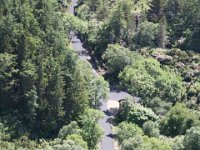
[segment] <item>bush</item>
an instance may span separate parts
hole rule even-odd
[[[158,137],[159,135],[159,131],[160,133],[158,126],[159,125],[152,121],[148,121],[144,123],[143,126],[143,130],[144,134],[150,137]]]
[[[64,139],[68,136],[74,134],[79,134],[81,130],[80,129],[78,125],[77,126],[77,122],[73,121],[68,125],[64,126],[60,129],[58,136],[59,138]]]
[[[134,40],[138,46],[142,47],[151,46],[156,46],[156,36],[158,35],[156,35],[158,31],[158,25],[151,22],[144,22],[140,24],[139,28],[140,28],[139,30],[134,37]]]
[[[149,120],[154,121],[158,121],[159,119],[159,118],[151,109],[147,108],[144,107],[139,105],[136,105],[132,107],[128,115],[127,120],[129,122],[130,122],[140,125],[138,126],[142,126],[145,122]]]
[[[163,100],[169,102],[175,103],[181,99],[185,91],[184,85],[181,77],[172,72],[168,69],[167,68],[165,69],[161,68],[160,63],[154,59],[152,58],[143,58],[136,61],[131,65],[127,66],[119,75],[119,77],[121,80],[120,85],[121,83],[122,88],[127,89],[131,93],[136,96],[141,97],[142,100],[145,105],[148,105],[153,98],[158,97]]]
[[[135,124],[130,123],[126,122],[124,122],[120,123],[116,128],[115,131],[117,140],[118,140],[120,144],[124,141],[123,140],[133,137],[136,135],[143,135],[143,132],[141,128]]]
[[[178,135],[182,135],[185,134],[187,129],[191,128],[191,127],[196,125],[199,124],[199,120],[197,115],[196,115],[187,108],[186,108],[185,104],[177,103],[164,117],[161,121],[160,126],[161,133],[167,136],[171,136],[173,137]]]
[[[141,148],[144,142],[143,137],[140,135],[135,135],[134,137],[127,139],[124,140],[121,145],[121,150],[141,150]]]
[[[154,121],[158,121],[159,119],[159,118],[150,108],[146,108],[138,104],[134,104],[133,101],[134,100],[126,100],[121,103],[120,111],[118,115],[118,120],[121,121],[126,121],[139,125],[141,128],[142,126],[145,122],[149,120]]]
[[[88,149],[87,144],[87,142],[83,140],[82,136],[75,134],[71,134],[73,135],[70,135],[66,138],[72,140],[73,140],[76,145],[80,145],[82,147],[86,150]]]
[[[184,140],[184,136],[176,136],[176,137],[171,139],[170,137],[171,141],[171,146],[173,150],[183,150],[184,149],[184,145],[183,140]]]
[[[104,53],[102,57],[105,61],[106,68],[107,68],[110,73],[117,73],[117,74],[121,71],[128,65],[132,64],[136,58],[137,57],[139,57],[139,54],[135,54],[137,53],[131,51],[128,49],[121,46],[117,44],[113,45],[114,44],[110,44]]]
[[[86,149],[80,145],[77,145],[73,140],[67,139],[69,140],[64,140],[63,142],[52,147],[48,147],[48,146],[44,148],[47,149],[47,147],[51,150],[88,150]]]
[[[200,127],[192,127],[192,128],[188,130],[184,139],[184,142],[185,150],[199,150],[200,148]]]
[[[167,102],[162,100],[158,97],[156,97],[150,101],[147,106],[151,108],[157,115],[162,115],[162,116],[166,114],[171,108],[172,107],[172,103],[171,102]]]
[[[121,150],[172,150],[172,149],[169,143],[166,142],[158,139],[156,138],[149,138],[144,136],[138,135],[136,135],[131,138],[127,139],[125,139],[121,145]]]
[[[150,150],[172,150],[172,149],[169,143],[165,141],[159,140],[161,139],[153,138],[148,138],[144,139],[145,141],[143,148],[144,146],[143,150],[149,149]]]

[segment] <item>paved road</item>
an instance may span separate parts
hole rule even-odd
[[[109,113],[109,110],[107,108],[107,102],[103,101],[102,102],[101,101],[102,105],[100,108],[104,113],[105,114],[103,119],[100,120],[100,124],[101,126],[104,130],[104,136],[100,144],[101,148],[101,150],[114,150],[114,139],[112,137],[112,131],[111,124],[108,122],[109,118],[113,117],[112,113]],[[109,96],[109,100],[119,101],[118,100],[131,96],[129,94],[124,92],[110,91]]]
[[[113,146],[114,140],[112,137],[112,130],[111,125],[108,121],[109,118],[112,117],[112,114],[110,114],[108,109],[107,108],[107,102],[103,100],[101,102],[102,104],[100,108],[104,113],[105,114],[103,120],[102,118],[99,122],[104,131],[104,136],[100,144],[100,146],[101,150],[114,150],[114,144]],[[74,32],[71,32],[72,38],[72,45],[75,50],[76,50],[79,55],[80,58],[85,60],[89,60],[91,59],[90,56],[87,55],[83,55],[84,51],[86,54],[87,50],[83,47],[83,45],[80,39],[75,35],[74,36]],[[131,96],[129,94],[121,91],[120,92],[114,91],[110,91],[109,96],[109,100],[119,101],[118,100]],[[70,13],[74,14],[74,7],[77,6],[77,1],[79,0],[72,0],[72,4],[70,8]],[[97,70],[93,69],[93,72],[95,76],[98,76]]]
[[[70,10],[69,10],[71,14],[74,14],[75,10],[74,12],[74,8],[78,5],[77,2],[78,4],[78,0],[72,0],[72,3],[70,7]]]

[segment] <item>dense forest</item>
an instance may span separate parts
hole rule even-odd
[[[70,44],[69,32],[73,29],[78,31],[81,27],[79,27],[79,20],[75,18],[71,15],[66,13],[66,9],[68,2],[52,0],[1,0],[0,15],[0,112],[1,116],[0,121],[0,150],[9,149],[53,149],[57,150],[62,149],[91,149],[95,148],[102,134],[102,130],[97,123],[98,119],[102,116],[101,112],[95,109],[98,105],[98,100],[106,96],[109,89],[108,84],[102,77],[95,77],[92,72],[92,69],[90,64],[79,59]]]
[[[107,100],[111,88],[124,91],[140,99],[137,101],[131,97],[122,100],[117,114],[113,121],[113,131],[114,137],[118,144],[118,149],[125,150],[200,150],[200,7],[200,0],[79,0],[75,10],[75,16],[68,11],[74,0],[0,0],[0,150],[7,150],[36,150],[93,150],[99,148],[99,143],[103,136],[103,130],[97,121],[105,115],[99,108],[101,99]],[[91,63],[79,58],[71,43],[72,31],[79,36],[91,57]],[[100,76],[93,75],[93,64],[98,71]]]
[[[121,150],[196,150],[200,149],[200,145],[199,141],[200,137],[200,114],[199,112],[200,96],[200,17],[199,0],[192,0],[188,1],[182,0],[111,0],[107,1],[103,0],[87,0],[83,1],[79,1],[79,6],[76,11],[78,17],[88,22],[88,31],[81,35],[82,39],[86,44],[97,65],[105,69],[105,77],[110,83],[114,83],[118,89],[122,89],[140,98],[139,104],[132,99],[123,100],[120,105],[120,110],[116,118],[114,131]]]

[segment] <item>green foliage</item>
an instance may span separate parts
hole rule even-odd
[[[90,63],[88,61],[78,60],[78,65],[80,68],[83,75],[83,77],[88,84],[86,84],[89,98],[89,105],[93,108],[98,108],[100,104],[100,100],[107,100],[109,91],[109,85],[107,81],[106,82],[102,76],[98,76],[94,75],[93,70],[92,72],[92,67]]]
[[[15,140],[15,144],[14,142],[15,146],[15,149],[24,149],[24,148],[32,150],[38,148],[39,146],[39,144],[35,141],[30,140],[28,136],[24,135],[25,136],[21,136],[19,139]]]
[[[156,97],[152,99],[147,106],[151,108],[157,115],[163,115],[167,113],[171,108],[172,107],[172,103],[170,102],[163,101],[158,97]]]
[[[131,65],[126,67],[119,75],[119,77],[121,80],[121,84],[123,87],[127,87],[128,90],[135,95],[140,97],[144,100],[147,101],[147,99],[151,99],[155,94],[156,92],[156,88],[154,85],[155,80],[154,76],[156,75],[156,69],[154,69],[155,67],[157,68],[159,67],[159,63],[152,59],[143,60],[139,60],[135,62]],[[155,70],[150,70],[153,69]]]
[[[97,8],[96,14],[98,19],[100,20],[104,20],[105,19],[109,16],[110,12],[110,6],[109,8],[110,4],[110,1],[106,0],[102,0],[99,2],[99,6]]]
[[[159,119],[159,118],[150,108],[146,108],[138,104],[134,104],[132,100],[124,100],[126,101],[122,102],[120,109],[120,111],[118,115],[118,119],[121,121],[126,121],[134,123],[140,126],[141,128],[142,126],[145,122],[149,120],[154,121],[158,121]]]
[[[64,106],[65,114],[67,118],[70,122],[70,120],[74,119],[78,120],[78,117],[83,114],[86,109],[87,107],[88,109],[89,100],[88,102],[89,96],[89,91],[87,90],[88,84],[84,78],[84,75],[79,66],[74,66],[77,67],[74,72],[71,73],[70,76],[68,74],[66,78],[67,82],[65,89],[66,91],[66,98],[64,102]]]
[[[158,126],[158,124],[152,121],[148,121],[144,123],[142,127],[143,129],[144,134],[150,137],[158,137],[160,133]]]
[[[121,150],[172,150],[171,146],[167,143],[164,141],[160,140],[156,138],[151,138],[143,137],[140,135],[136,135],[131,138],[127,139],[124,140],[121,146]]]
[[[167,143],[164,141],[160,140],[156,138],[148,138],[143,140],[146,140],[144,146],[144,148],[152,150],[172,150],[172,149],[169,143]]]
[[[17,117],[5,125],[8,126],[11,133],[11,138],[9,142],[3,141],[5,145],[9,144],[15,148],[24,146],[19,144],[19,137],[26,135],[24,148],[36,149],[36,146],[29,147],[28,142],[32,143],[29,138],[39,141],[40,138],[55,138],[59,130],[60,130],[60,138],[65,139],[70,134],[79,134],[80,130],[77,125],[73,125],[73,121],[79,121],[81,117],[93,103],[98,103],[100,99],[106,99],[109,89],[108,83],[101,77],[94,77],[91,67],[87,68],[86,62],[81,62],[75,52],[70,47],[70,31],[73,30],[77,32],[85,33],[88,29],[88,23],[74,16],[64,12],[64,7],[68,6],[68,1],[47,0],[31,1],[28,0],[18,1],[11,0],[7,1],[2,0],[0,8],[0,100],[0,114],[6,116],[5,122],[14,116]],[[68,139],[68,142],[58,143],[64,147],[70,143],[75,146],[77,140]],[[76,126],[78,131],[69,133],[71,126]],[[97,135],[100,136],[101,130],[96,125]],[[82,138],[76,137],[80,140],[77,142],[81,142]],[[61,130],[59,129],[66,124],[70,125],[64,126]],[[88,149],[84,145],[82,149]],[[100,139],[96,138],[94,143]],[[11,144],[15,140],[16,144]],[[90,139],[90,143],[94,142]]]
[[[80,144],[79,146],[77,141],[70,140],[72,139],[66,139],[68,140],[64,140],[59,143],[55,144],[57,145],[49,146],[48,145],[44,147],[46,148],[44,149],[61,150],[65,150],[63,149],[72,150],[87,150],[85,146],[85,145],[84,141],[79,141],[80,143]],[[81,140],[81,138],[79,139]]]
[[[138,135],[143,135],[143,131],[142,130],[138,125],[131,123],[125,122],[120,123],[116,128],[115,131],[117,140],[118,140],[120,144],[124,141],[122,140],[125,140]]]
[[[124,139],[121,145],[121,150],[142,150],[142,145],[144,141],[142,136],[140,135],[136,135],[132,137],[127,139]]]
[[[195,44],[199,39],[193,35],[198,33],[196,29],[197,25],[195,20],[190,19],[194,17],[198,18],[197,14],[199,13],[199,8],[198,10],[197,6],[199,3],[199,1],[193,0],[189,2],[188,1],[180,0],[175,1],[171,0],[166,1],[160,0],[153,0],[152,3],[151,8],[148,14],[149,15],[149,19],[154,22],[163,22],[163,18],[166,18],[166,23],[168,30],[170,33],[169,40],[170,38],[170,45],[176,44],[175,45],[175,46],[189,48],[199,51],[196,48],[197,44]],[[181,41],[181,38],[185,40]],[[197,41],[195,42],[193,44],[193,41]]]
[[[76,17],[72,14],[64,14],[63,18],[64,24],[67,28],[69,32],[70,30],[71,32],[71,30],[79,32],[83,34],[84,33],[88,30],[88,26],[87,22],[84,21],[79,19],[79,18]]]
[[[72,1],[56,0],[0,0],[0,113],[1,117],[0,132],[0,149],[4,150],[25,149],[60,149],[78,150],[95,149],[103,134],[97,122],[102,115],[100,112],[89,108],[98,108],[101,99],[107,99],[110,85],[100,76],[96,77],[92,72],[92,67],[85,62],[79,60],[77,55],[70,47],[71,30],[80,33],[92,56],[96,56],[100,61],[96,64],[105,62],[105,68],[113,75],[118,75],[123,89],[127,90],[133,95],[140,97],[143,105],[152,108],[152,110],[126,101],[122,103],[118,117],[119,121],[126,121],[117,126],[117,136],[122,149],[155,150],[168,150],[199,149],[199,128],[194,126],[199,125],[199,118],[194,112],[198,113],[200,92],[199,77],[199,58],[196,53],[182,51],[175,49],[160,49],[160,53],[155,55],[154,50],[140,49],[144,47],[153,47],[190,49],[199,52],[199,21],[200,17],[199,0],[123,0],[79,0],[77,11],[77,17],[66,12]],[[138,126],[143,127],[144,133],[150,137],[157,137],[159,132],[156,125],[159,118],[155,113],[159,115],[164,115],[160,125],[161,133],[176,138],[165,140],[146,137]],[[189,106],[197,111],[187,109],[185,105],[176,103],[183,100]],[[134,49],[147,56],[152,56],[156,59],[146,57],[132,51]],[[186,133],[185,137],[174,137]],[[48,137],[48,141],[40,139]],[[58,133],[59,138],[54,139]],[[175,105],[171,110],[171,105]]]
[[[185,150],[189,150],[189,149],[193,150],[197,150],[200,149],[200,128],[198,127],[192,127],[192,128],[188,130],[184,139],[184,143],[183,141],[185,148]]]
[[[66,138],[69,139],[73,140],[76,145],[80,145],[82,147],[86,150],[88,149],[87,144],[83,139],[82,136],[75,134],[71,134],[73,135],[70,135]]]
[[[110,90],[109,89],[109,85],[107,81],[106,82],[102,76],[97,76],[99,77],[95,77],[91,83],[92,86],[91,87],[90,91],[91,101],[90,99],[91,106],[95,107],[93,108],[98,108],[100,105],[100,100],[102,100],[106,101],[108,98],[108,94]]]
[[[5,140],[9,140],[10,138],[10,136],[7,132],[8,128],[7,127],[6,128],[4,124],[0,123],[0,141]]]
[[[184,140],[184,136],[178,136],[174,137],[172,140],[171,138],[169,142],[173,150],[183,150],[184,149],[184,145],[183,140]]]
[[[14,75],[18,73],[18,71],[20,70],[16,69],[16,64],[15,59],[16,61],[16,55],[14,55],[6,53],[0,53],[0,94],[1,100],[0,105],[1,111],[9,107],[9,103],[12,99],[13,90],[17,81],[15,77],[14,79]],[[7,100],[9,99],[9,101]]]
[[[161,133],[165,135],[175,137],[173,136],[181,135],[185,134],[187,129],[191,128],[191,127],[199,124],[199,120],[197,115],[190,111],[184,104],[178,103],[164,116],[165,117],[161,120],[160,127]]]
[[[159,62],[152,58],[144,58],[134,62],[132,65],[128,66],[119,74],[119,78],[121,79],[121,83],[122,87],[126,87],[131,93],[142,98],[144,104],[149,104],[150,100],[156,97],[160,97],[162,99],[166,101],[175,103],[177,101],[181,100],[182,96],[185,92],[182,80],[179,76],[172,72],[167,69],[162,69]]]
[[[157,115],[155,115],[155,114],[151,109],[145,108],[144,107],[135,105],[134,107],[133,105],[127,117],[127,121],[135,123],[141,126],[143,125],[143,123],[149,120],[156,121],[159,119]]]
[[[73,121],[68,125],[64,126],[60,129],[58,136],[58,138],[62,139],[66,139],[66,137],[74,134],[80,134],[81,131],[78,125],[77,126],[77,122]]]
[[[89,0],[84,0],[86,1],[81,1],[77,11],[79,17],[89,22],[96,21],[96,23],[90,27],[87,36],[84,36],[89,44],[90,48],[94,51],[97,56],[101,55],[107,47],[108,44],[112,44],[119,43],[126,46],[132,48],[136,46],[139,48],[153,46],[164,48],[166,47],[177,47],[185,49],[190,49],[194,50],[198,52],[199,42],[199,34],[198,25],[199,11],[198,7],[199,1],[195,0],[188,2],[184,0],[139,0],[141,1],[133,0],[126,0],[104,1],[106,0],[93,2]],[[99,28],[99,24],[103,24]],[[91,39],[93,40],[91,45]],[[95,31],[93,30],[95,27]]]
[[[191,85],[190,86],[188,91],[187,92],[187,96],[189,97],[187,97],[190,101],[188,102],[195,104],[193,103],[198,104],[199,103],[200,97],[200,84],[197,80],[197,82],[195,82]]]
[[[139,59],[139,55],[135,53],[130,51],[130,50],[123,47],[117,44],[114,45],[110,44],[104,53],[102,57],[106,62],[105,64],[109,72],[114,73],[118,73],[124,69],[127,65],[131,65],[135,60],[135,59]]]
[[[81,134],[84,140],[87,141],[89,149],[95,149],[100,141],[103,135],[103,133],[102,129],[99,125],[98,123],[99,119],[103,117],[103,113],[100,111],[92,109],[88,109],[81,117],[80,124],[81,122],[82,129],[81,127],[82,131]]]
[[[78,17],[84,20],[88,20],[91,14],[89,13],[90,9],[89,11],[90,7],[86,4],[81,5],[79,6],[77,11],[78,15]]]
[[[157,45],[157,41],[155,40],[157,40],[158,30],[158,25],[151,22],[143,22],[139,25],[138,29],[139,27],[139,29],[135,34],[133,38],[135,45],[141,47],[145,47],[149,46],[153,47]]]
[[[80,6],[78,8],[78,16],[81,18],[86,20],[92,24],[90,25],[89,32],[87,32],[87,37],[88,46],[89,46],[94,50],[95,54],[95,56],[100,57],[103,53],[107,47],[108,44],[117,43],[123,43],[123,45],[131,45],[132,43],[133,35],[135,34],[135,30],[137,30],[138,25],[137,21],[135,21],[138,16],[144,16],[144,14],[150,7],[150,1],[145,0],[141,1],[121,0],[114,1],[108,0],[110,1],[104,1],[106,0],[100,1],[92,2],[89,0],[85,0],[87,1],[82,2]]]
[[[15,73],[17,73],[17,69],[16,71],[15,66],[16,55],[14,55],[6,53],[1,53],[0,56],[0,61],[1,69],[0,67],[1,77],[1,83],[2,83],[1,86],[3,84],[2,81],[13,77],[11,76]]]

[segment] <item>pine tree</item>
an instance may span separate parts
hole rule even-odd
[[[38,21],[40,25],[40,27],[43,31],[47,31],[48,27],[49,28],[51,24],[51,19],[52,21],[51,17],[54,15],[54,11],[53,8],[54,10],[53,4],[54,6],[55,2],[54,0],[38,0],[37,2],[36,0],[35,8],[35,12],[36,18]]]
[[[65,96],[64,89],[64,83],[62,75],[61,66],[52,58],[50,58],[49,67],[50,68],[48,76],[48,85],[46,89],[46,95],[48,103],[47,110],[48,110],[47,119],[48,123],[49,121],[48,127],[50,130],[58,128],[57,127],[57,123],[59,123],[64,115],[63,106],[63,100]]]
[[[28,111],[25,112],[25,119],[27,122],[25,123],[28,123],[29,128],[33,128],[33,126],[34,126],[36,122],[35,121],[37,113],[38,103],[37,104],[38,98],[35,86],[33,86],[31,90],[26,93],[24,98],[26,101],[26,108],[24,108]]]
[[[19,77],[21,86],[20,91],[21,89],[21,95],[19,101],[18,108],[23,115],[24,120],[23,120],[31,129],[34,125],[37,113],[38,105],[38,96],[35,85],[38,78],[37,71],[37,69],[34,63],[29,59],[30,60],[24,61],[22,63],[22,68]]]
[[[66,116],[67,120],[71,120],[72,118],[74,119],[78,119],[77,117],[83,113],[88,106],[88,102],[89,96],[87,89],[86,83],[84,79],[83,80],[83,75],[81,74],[81,70],[77,69],[74,74],[73,73],[71,77],[68,76],[67,78],[69,79],[65,80],[66,88],[65,87],[66,93],[66,97],[64,103],[64,107],[66,114]]]
[[[157,38],[157,42],[159,47],[164,49],[167,44],[168,37],[167,36],[166,25],[166,21],[165,17],[163,18],[159,21],[160,23],[159,24],[159,28]]]
[[[15,85],[17,81],[15,77],[13,77],[17,74],[19,70],[17,69],[16,68],[16,55],[14,55],[6,53],[0,53],[0,111],[10,111],[15,107],[16,101]]]

